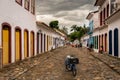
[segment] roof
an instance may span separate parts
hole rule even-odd
[[[54,30],[46,24],[44,22],[36,21],[36,24],[41,27],[43,27],[49,30],[56,32],[55,30]]]
[[[93,15],[93,14],[98,12],[98,10],[96,11],[90,12],[86,18],[87,19],[89,20]]]
[[[104,2],[105,1],[107,0],[96,0],[95,4],[93,5],[96,6],[101,6]]]
[[[47,29],[56,33],[62,36],[63,36],[64,33],[65,36],[64,37],[67,35],[60,30],[56,29],[54,29],[50,27],[46,24],[44,22],[36,21],[36,24],[41,27],[43,27]],[[61,33],[62,33],[63,34],[61,34]]]
[[[66,37],[67,36],[66,33],[65,33],[59,29],[53,29],[62,36]]]

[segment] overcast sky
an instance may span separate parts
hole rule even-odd
[[[50,21],[57,20],[59,21],[59,25],[61,26],[65,26],[70,29],[71,25],[77,24],[75,25],[82,26],[84,24],[88,25],[88,21],[86,20],[86,16],[87,16],[89,12],[96,10],[96,7],[95,9],[94,4],[96,0],[36,0],[36,8],[37,14],[36,12],[37,16],[37,20],[39,20],[46,23],[47,24],[49,24]]]

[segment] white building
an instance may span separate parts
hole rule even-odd
[[[0,11],[1,9],[0,16],[1,16],[0,23],[1,24],[0,31],[1,32],[0,39],[0,46],[1,46],[3,50],[2,57],[3,57],[2,62],[3,66],[7,64],[12,63],[16,61],[24,59],[28,57],[31,57],[32,55],[36,55],[36,35],[35,37],[36,33],[37,30],[35,20],[36,22],[35,11],[35,0],[1,0],[0,3]]]
[[[81,40],[82,46],[87,47],[88,47],[89,36],[90,35],[86,34],[85,35],[81,37]]]
[[[108,25],[108,29],[109,39],[108,37],[109,45],[108,44],[109,48],[108,46],[109,50],[109,54],[113,55],[114,56],[120,57],[120,31],[119,33],[120,29],[120,0],[109,0],[110,9],[109,10],[109,16],[106,20],[106,22]]]
[[[37,52],[39,53],[49,51],[52,49],[54,49],[58,47],[64,46],[63,42],[65,41],[65,37],[58,32],[59,31],[55,29],[55,30],[50,27],[43,22],[38,21],[37,22],[36,21],[38,30],[37,35],[37,43],[38,41],[37,46]]]
[[[100,30],[99,34],[100,32],[99,37],[99,50],[101,50],[101,46],[103,46],[103,51],[108,53],[108,24],[105,23],[105,19],[107,19],[109,15],[109,10],[110,8],[109,4],[109,0],[96,0],[95,5],[95,6],[99,6],[99,21],[100,27],[99,25]]]
[[[89,13],[87,17],[85,18],[88,19],[90,24],[89,24],[89,27],[90,27],[91,31],[90,34],[88,33],[90,35],[89,37],[90,37],[89,39],[91,40],[90,38],[94,38],[92,39],[93,47],[95,52],[98,52],[99,51],[99,48],[98,48],[99,47],[98,45],[99,45],[99,40],[98,37],[100,35],[100,30],[99,30],[100,25],[99,25],[99,14],[98,11],[94,11]],[[92,29],[91,29],[92,28]]]
[[[36,24],[35,7],[35,0],[1,0],[0,3],[0,11],[1,9],[0,16],[1,16],[0,21],[0,46],[1,46],[3,51],[0,56],[1,58],[2,66],[9,65],[7,64],[13,63],[17,61],[25,59],[36,55],[42,52],[44,52],[48,51],[53,47],[53,43],[54,37],[59,37],[58,33],[51,29],[45,28],[47,27],[43,25],[40,27],[39,28]],[[40,38],[40,36],[42,35],[43,38]],[[40,35],[38,34],[42,33],[41,35]]]

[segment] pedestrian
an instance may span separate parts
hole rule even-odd
[[[103,52],[103,46],[101,46],[100,51],[101,55]]]

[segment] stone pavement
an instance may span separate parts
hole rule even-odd
[[[63,48],[59,48],[55,50],[54,50],[51,52],[44,53],[32,58],[12,64],[6,67],[1,70],[0,71],[0,80],[120,80],[120,59],[115,58],[107,55],[108,54],[101,54],[93,52],[89,52],[86,48],[81,48],[65,47],[61,47]],[[71,72],[67,71],[66,70],[64,65],[64,61],[65,57],[69,54],[73,54],[77,57],[79,58],[80,62],[77,66],[77,76],[75,77],[73,77]]]

